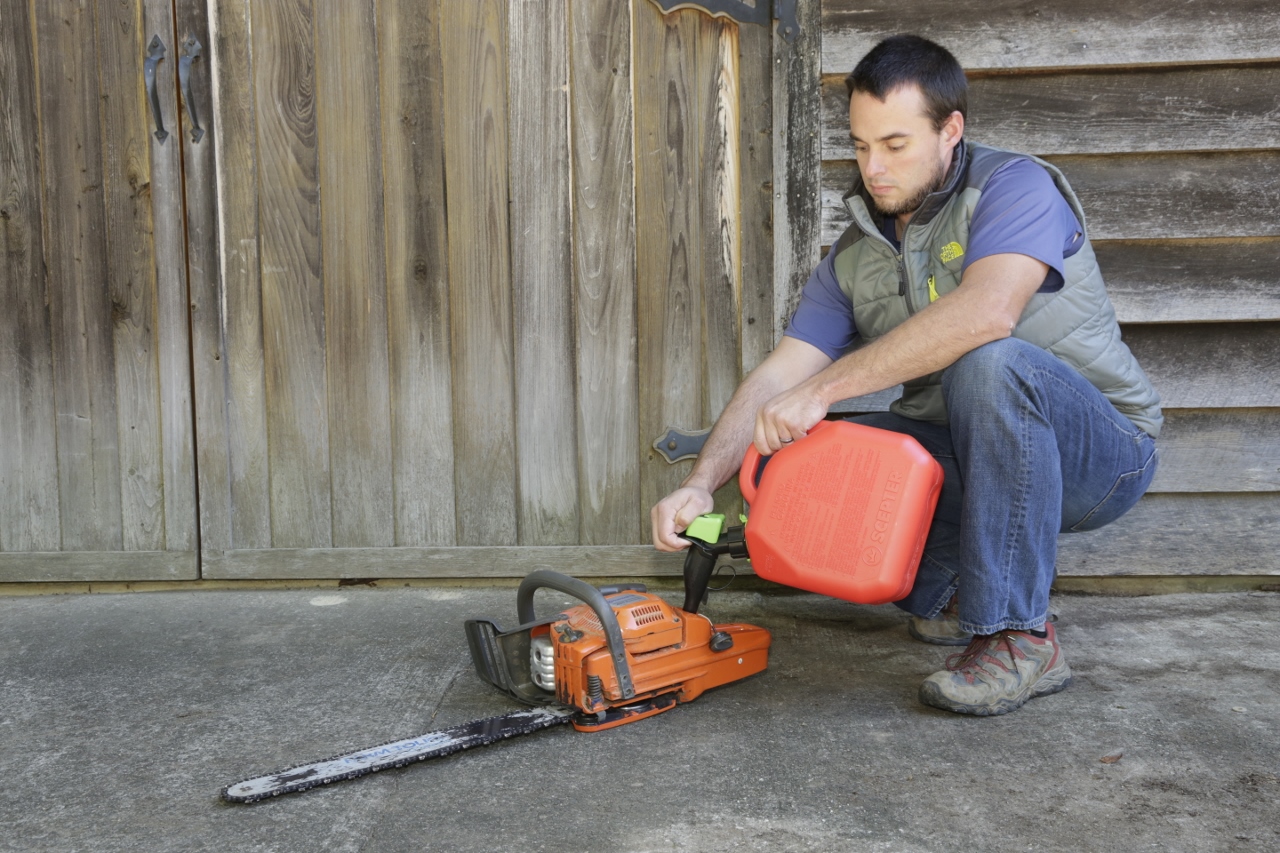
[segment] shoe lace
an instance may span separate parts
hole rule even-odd
[[[963,673],[971,682],[976,677],[977,671],[983,669],[990,663],[1007,671],[1012,671],[1018,659],[1026,659],[1027,655],[1015,645],[1009,632],[1000,632],[993,635],[976,635],[962,652],[956,653],[947,657],[944,665],[948,671]],[[1008,656],[1008,665],[997,655],[1002,647]]]

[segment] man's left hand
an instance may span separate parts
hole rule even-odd
[[[809,383],[802,384],[773,398],[763,405],[757,415],[753,442],[761,455],[768,456],[802,437],[826,415],[828,407],[818,394],[809,387]]]

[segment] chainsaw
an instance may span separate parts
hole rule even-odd
[[[695,699],[705,691],[762,672],[767,666],[771,636],[764,628],[738,623],[715,624],[699,612],[719,555],[747,556],[741,526],[723,531],[723,516],[702,516],[684,534],[691,544],[684,563],[685,601],[679,609],[637,583],[597,588],[580,580],[549,570],[534,571],[521,582],[517,595],[518,627],[506,631],[494,620],[478,618],[465,621],[465,633],[477,675],[527,708],[248,779],[222,789],[222,798],[228,802],[249,803],[432,758],[566,723],[583,732],[601,731],[650,717]],[[548,618],[536,618],[533,593],[543,588],[557,590],[583,602]]]

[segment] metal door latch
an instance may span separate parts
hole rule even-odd
[[[653,442],[652,446],[670,465],[685,459],[696,458],[702,449],[711,430],[707,429],[692,431],[682,430],[671,426],[666,434],[658,438]]]
[[[780,22],[776,32],[788,43],[794,42],[800,32],[797,15],[797,0],[702,0],[698,3],[687,0],[652,0],[665,14],[680,9],[698,9],[714,17],[726,17],[740,24],[750,23],[766,26],[775,18]]]

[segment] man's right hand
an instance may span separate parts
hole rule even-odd
[[[684,531],[698,516],[711,512],[715,508],[712,493],[703,488],[687,486],[676,490],[654,506],[651,511],[652,534],[654,546],[659,550],[669,552],[679,551],[689,547],[689,542],[676,534]]]

